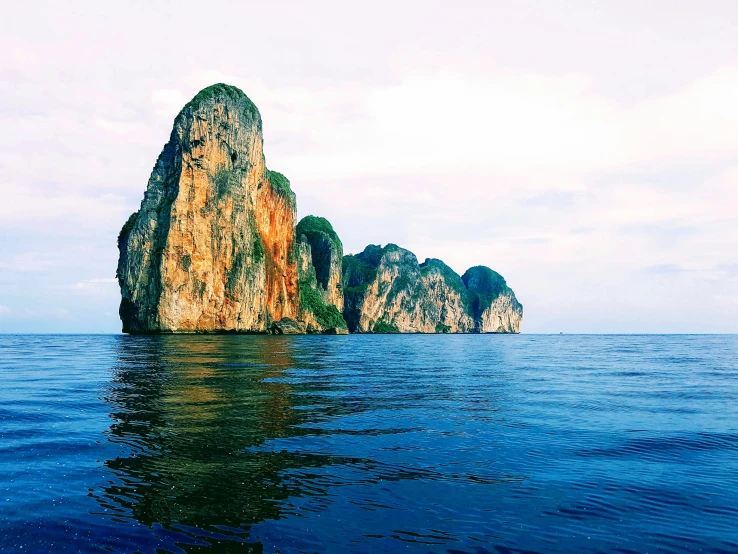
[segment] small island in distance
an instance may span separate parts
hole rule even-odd
[[[272,333],[276,334],[417,333],[520,333],[523,309],[503,277],[486,266],[474,266],[460,276],[438,258],[419,263],[414,253],[394,245],[369,245],[360,254],[344,256],[342,242],[327,219],[308,215],[296,224],[296,197],[286,176],[266,168],[260,112],[241,89],[218,83],[199,92],[177,115],[170,137],[154,166],[140,209],[129,217],[118,236],[119,259],[117,273],[122,298],[119,311],[125,334],[174,333]]]

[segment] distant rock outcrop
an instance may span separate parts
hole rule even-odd
[[[520,304],[502,276],[489,268],[484,266],[476,266],[467,270],[461,278],[468,291],[468,305],[473,316],[475,328],[478,332],[487,333],[517,333],[521,332],[523,310]]]
[[[470,269],[461,277],[439,260],[428,259],[420,265],[413,253],[394,245],[370,246],[355,256],[343,256],[343,244],[330,223],[322,217],[307,216],[296,225],[296,198],[286,177],[266,168],[263,150],[262,123],[258,109],[240,89],[219,83],[200,91],[177,115],[171,134],[154,167],[140,209],[129,217],[118,237],[119,258],[117,275],[121,290],[120,315],[125,333],[261,332],[279,334],[373,332],[471,333],[488,332],[520,333],[523,309],[501,275],[481,265]]]
[[[301,319],[306,323],[308,332],[325,332],[336,333],[335,329],[348,329],[342,313],[344,302],[342,287],[342,269],[343,249],[342,244],[330,223],[323,217],[307,216],[298,223],[296,230],[299,250],[298,263],[299,286],[301,305]]]
[[[522,308],[502,277],[488,268],[480,266],[469,269],[462,278],[440,260],[428,259],[420,265],[414,254],[391,243],[383,248],[371,244],[361,254],[345,256],[343,265],[345,302],[344,315],[351,332],[405,333],[409,332],[432,333],[517,333],[521,331]]]

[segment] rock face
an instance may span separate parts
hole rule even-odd
[[[473,315],[476,329],[483,333],[521,333],[523,311],[522,306],[517,300],[512,290],[508,287],[504,278],[486,266],[476,266],[467,270],[461,278],[469,293],[468,299],[470,310]]]
[[[307,216],[300,221],[296,229],[299,250],[298,261],[299,288],[301,304],[301,318],[306,324],[309,333],[345,334],[340,330],[348,328],[342,314],[344,302],[342,287],[342,269],[343,249],[342,244],[330,223],[322,217]]]
[[[370,332],[469,333],[492,332],[517,333],[521,331],[522,308],[502,277],[488,268],[481,266],[469,269],[462,278],[440,260],[428,259],[420,265],[413,253],[391,244],[384,247],[370,245],[360,254],[344,257],[344,315],[351,332]]]
[[[285,317],[296,319],[299,311],[297,264],[293,253],[296,215],[295,197],[285,177],[266,168],[263,151],[262,124],[259,111],[241,90],[225,85],[215,85],[200,92],[177,116],[172,133],[153,169],[140,210],[131,216],[121,231],[118,242],[120,253],[117,273],[122,295],[120,310],[124,333],[162,332],[266,331],[272,323]]]
[[[273,323],[270,329],[270,333],[279,335],[288,334],[306,334],[305,326],[300,322],[285,317],[280,320]]]
[[[420,265],[413,253],[391,244],[383,248],[371,245],[358,255],[343,256],[343,245],[330,223],[322,217],[308,216],[296,224],[296,199],[289,182],[282,174],[267,169],[263,151],[262,122],[258,109],[240,89],[219,83],[201,91],[178,113],[169,139],[155,164],[140,209],[129,217],[118,237],[119,258],[117,275],[121,290],[120,315],[125,333],[172,333],[255,332],[279,334],[373,332],[474,333],[521,331],[522,308],[502,276],[483,266],[472,267],[461,277],[438,259],[428,259]]]

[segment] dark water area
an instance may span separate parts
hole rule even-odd
[[[0,336],[0,552],[387,552],[512,553],[547,552],[738,552],[738,336],[314,336],[292,337],[246,336]]]

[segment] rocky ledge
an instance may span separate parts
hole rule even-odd
[[[118,237],[119,258],[117,276],[121,290],[120,314],[124,333],[205,333],[226,332],[290,334],[317,333],[333,334],[360,333],[520,333],[523,309],[502,277],[485,266],[475,266],[460,276],[438,259],[428,259],[419,264],[414,254],[395,245],[369,246],[360,254],[344,256],[342,243],[331,224],[322,217],[308,216],[296,224],[296,199],[286,176],[267,169],[263,149],[262,122],[258,109],[240,89],[219,83],[201,91],[178,113],[170,136],[153,169],[140,209],[128,218]]]

